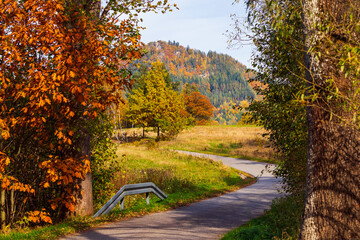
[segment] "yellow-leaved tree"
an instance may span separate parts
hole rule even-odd
[[[162,63],[158,62],[152,63],[150,68],[143,77],[141,87],[133,90],[128,99],[128,104],[127,116],[130,122],[137,126],[145,128],[148,127],[152,127],[157,133],[157,137],[160,138],[162,132],[163,135],[168,137],[173,136],[180,132],[183,128],[185,123],[184,115],[184,104],[180,95],[169,86],[167,85],[165,80],[169,74]]]

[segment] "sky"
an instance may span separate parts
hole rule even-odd
[[[234,5],[232,0],[175,0],[174,2],[178,5],[179,9],[163,14],[148,13],[142,17],[144,21],[140,25],[147,28],[141,32],[142,36],[142,41],[146,43],[159,40],[168,41],[175,41],[186,47],[200,50],[207,53],[209,50],[230,55],[240,62],[248,67],[251,67],[250,61],[251,53],[251,46],[247,45],[236,49],[228,49],[228,37],[225,35],[227,30],[232,31],[232,21],[230,15],[235,13],[240,17],[245,17],[245,7],[243,1]]]

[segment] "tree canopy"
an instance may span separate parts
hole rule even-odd
[[[169,86],[166,81],[169,74],[164,67],[163,63],[155,62],[151,64],[150,69],[142,76],[143,82],[138,88],[132,90],[128,97],[128,104],[127,117],[132,123],[140,127],[152,127],[157,133],[160,138],[160,131],[172,135],[176,135],[182,128],[184,123],[182,116],[184,109],[184,104],[180,95]]]

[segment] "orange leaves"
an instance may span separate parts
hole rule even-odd
[[[197,91],[193,91],[195,92],[187,93],[183,93],[184,98],[187,112],[193,116],[197,121],[203,120],[207,120],[213,115],[214,107],[206,96]]]
[[[120,26],[111,20],[98,22],[86,15],[83,9],[77,9],[78,5],[65,5],[63,0],[51,0],[43,1],[29,0],[25,1],[7,0],[5,6],[1,5],[0,12],[0,57],[0,139],[5,142],[0,147],[7,146],[0,150],[0,174],[11,172],[14,176],[0,175],[0,181],[1,187],[25,193],[35,193],[34,188],[45,192],[62,187],[61,197],[51,203],[52,210],[63,205],[73,212],[76,201],[75,196],[80,190],[76,180],[83,179],[90,170],[90,163],[79,149],[81,134],[88,131],[87,121],[102,114],[109,105],[120,101],[119,95],[121,91],[130,85],[128,72],[124,71],[131,61],[140,57],[141,46],[138,31],[131,21],[125,20]],[[33,222],[50,221],[45,214],[40,211],[28,215]],[[19,182],[15,174],[23,174],[28,172],[39,174],[39,176],[26,177],[23,183],[40,184],[32,187]],[[26,166],[32,169],[21,169],[17,171],[6,171],[19,166]],[[49,196],[52,194],[40,194],[39,196]],[[36,156],[29,157],[30,153]]]
[[[76,75],[73,71],[69,71],[69,73],[70,77],[74,78]]]
[[[35,194],[35,190],[29,185],[28,184],[24,184],[18,181],[19,180],[11,176],[0,174],[0,176],[1,188],[7,190],[13,190],[22,192],[26,192],[30,194]]]
[[[11,162],[10,158],[3,152],[0,152],[0,174],[4,172],[5,169]]]
[[[27,212],[27,217],[29,220],[30,221],[36,223],[44,222],[47,223],[52,223],[52,221],[50,217],[49,213],[45,212],[45,209],[42,209],[42,211],[37,211]]]
[[[75,183],[75,179],[84,179],[86,174],[90,171],[90,162],[85,155],[82,159],[74,158],[70,158],[62,159],[56,156],[49,156],[50,159],[39,164],[39,168],[46,169],[47,175],[45,181],[40,184],[43,188],[48,188],[51,184],[62,185],[64,190],[63,197],[50,200],[51,204],[51,207],[54,211],[59,205],[63,205],[70,211],[74,211],[75,207],[76,199],[74,194],[81,188]]]
[[[11,182],[10,183],[9,179],[5,178],[2,180],[2,186],[1,184],[2,189],[6,189],[10,186]]]

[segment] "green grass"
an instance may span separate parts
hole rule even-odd
[[[106,216],[93,219],[90,217],[79,217],[70,219],[57,224],[44,226],[31,229],[17,229],[6,234],[1,234],[0,239],[55,239],[63,235],[78,232],[105,223],[134,216],[139,216],[150,213],[163,211],[187,205],[194,202],[211,197],[217,196],[227,192],[235,190],[254,182],[255,178],[248,178],[244,180],[240,177],[240,174],[246,174],[226,166],[221,163],[212,160],[184,155],[172,151],[155,149],[147,149],[152,145],[145,141],[136,146],[128,144],[119,146],[117,154],[119,157],[118,165],[119,163],[123,169],[115,174],[114,179],[114,192],[103,198],[102,202],[97,199],[96,210],[98,210],[119,188],[125,184],[144,182],[153,182],[169,196],[165,200],[161,201],[153,194],[150,195],[150,204],[146,205],[145,194],[129,196],[125,197],[125,210],[120,210],[119,206],[112,210],[110,214]]]
[[[276,240],[285,239],[289,240],[298,239],[301,223],[301,218],[303,207],[303,200],[301,197],[287,196],[274,200],[270,209],[262,216],[251,220],[247,223],[227,233],[221,240],[267,240],[274,239]]]

